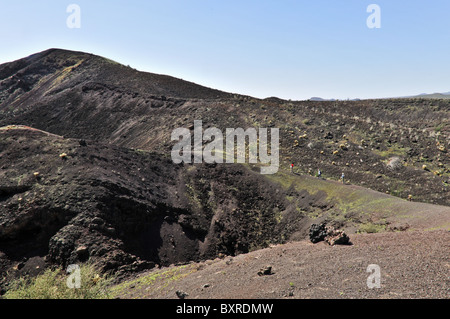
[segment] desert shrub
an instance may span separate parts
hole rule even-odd
[[[6,299],[105,299],[110,298],[108,288],[114,278],[100,275],[94,266],[90,264],[85,264],[80,266],[80,274],[81,280],[79,288],[68,288],[67,281],[70,276],[60,269],[48,269],[42,274],[35,277],[21,277],[10,283],[10,287],[3,297]]]
[[[360,233],[376,233],[380,232],[385,231],[385,226],[371,223],[368,223],[360,225],[359,230]]]

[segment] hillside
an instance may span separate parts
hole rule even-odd
[[[224,166],[198,165],[190,167],[173,164],[170,158],[158,154],[66,138],[24,126],[9,126],[0,129],[0,201],[0,245],[2,270],[6,271],[20,263],[39,256],[43,261],[63,265],[90,260],[97,263],[104,270],[113,270],[121,275],[125,272],[151,268],[155,266],[210,258],[222,254],[233,255],[264,247],[270,243],[281,242],[293,232],[278,215],[283,214],[301,224],[305,216],[296,212],[294,205],[287,201],[285,191],[280,187],[241,165]]]
[[[319,167],[326,177],[337,180],[343,171],[351,183],[404,198],[411,194],[414,200],[450,206],[449,180],[450,176],[450,100],[420,99],[367,100],[359,101],[286,101],[272,98],[263,100],[216,91],[174,78],[136,71],[103,58],[83,53],[58,50],[49,50],[30,57],[0,66],[0,126],[15,124],[25,125],[63,136],[101,141],[125,147],[169,153],[174,143],[170,139],[171,130],[180,127],[191,127],[194,120],[202,119],[204,129],[211,127],[224,128],[275,127],[280,129],[280,157],[285,168],[293,161],[299,173],[315,174]],[[397,165],[389,165],[394,160]]]
[[[450,226],[450,99],[397,99],[350,101],[287,101],[275,98],[261,99],[222,92],[168,76],[141,72],[95,55],[56,49],[52,49],[0,66],[0,291],[4,292],[12,278],[28,273],[38,273],[48,266],[91,261],[125,279],[137,272],[176,269],[176,265],[194,262],[198,265],[218,257],[251,256],[262,249],[261,254],[269,253],[271,245],[277,245],[276,254],[288,243],[308,254],[321,247],[306,242],[310,224],[324,222],[345,230],[361,248],[339,247],[338,253],[355,253],[355,259],[368,257],[371,239],[396,251],[398,258],[409,258],[417,238],[439,242],[448,237]],[[280,128],[280,170],[274,175],[261,175],[257,164],[174,164],[169,156],[172,148],[171,131],[180,127],[192,129],[194,120],[202,120],[203,128],[216,127],[223,131],[227,128]],[[447,268],[443,255],[435,271]],[[151,297],[173,297],[173,291]],[[258,297],[280,297],[276,294],[248,295]],[[245,282],[246,271],[234,274]],[[190,277],[189,290],[199,283]],[[441,254],[441,248],[435,250],[428,258]],[[344,183],[338,181],[342,171],[346,177]],[[294,163],[294,173],[289,172],[289,163]],[[296,269],[286,267],[286,276]],[[320,167],[322,178],[314,176]],[[262,259],[274,260],[270,253]],[[412,288],[420,283],[411,281]]]
[[[444,92],[446,93],[439,93],[421,94],[416,96],[412,96],[409,98],[413,98],[430,99],[450,99],[450,95],[449,92]]]

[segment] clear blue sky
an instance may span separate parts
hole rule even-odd
[[[18,0],[14,1],[0,1],[0,63],[8,62],[53,47],[89,52],[103,56],[143,71],[166,74],[225,91],[250,95],[262,98],[272,96],[295,100],[307,99],[313,96],[342,99],[387,97],[450,91],[450,0],[412,0],[408,1],[388,0],[296,0],[184,0],[136,1],[92,0],[88,1]],[[71,29],[66,26],[67,6],[74,3],[81,7],[81,29]],[[369,29],[365,23],[369,15],[366,11],[368,5],[374,3],[381,7],[381,29]]]

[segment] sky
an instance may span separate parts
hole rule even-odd
[[[220,90],[263,98],[275,96],[283,99],[304,100],[313,97],[345,99],[391,97],[450,91],[450,18],[450,0],[425,0],[308,0],[162,0],[158,1],[72,0],[28,0],[0,1],[0,63],[9,62],[51,48],[59,48],[86,52],[103,56],[142,71],[169,75]],[[379,6],[379,19],[373,20],[375,11],[366,11],[371,3]],[[72,3],[80,9],[79,16],[75,11],[67,10]],[[369,28],[368,21],[379,22],[379,28]],[[73,21],[80,23],[74,28]]]

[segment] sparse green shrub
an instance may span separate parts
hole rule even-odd
[[[439,124],[439,125],[434,128],[436,129],[434,129],[436,133],[439,132],[441,132],[445,125],[446,124],[443,123]]]
[[[367,224],[362,224],[359,228],[359,232],[364,233],[376,233],[381,232],[385,230],[385,226],[383,225],[379,225],[371,223],[365,223]]]
[[[112,277],[101,276],[94,266],[89,264],[85,264],[80,266],[81,283],[80,288],[69,288],[67,284],[67,278],[70,276],[60,269],[48,269],[42,274],[33,278],[22,277],[14,281],[10,284],[10,288],[3,297],[6,299],[106,299],[110,298],[107,288],[111,283],[113,279]]]

